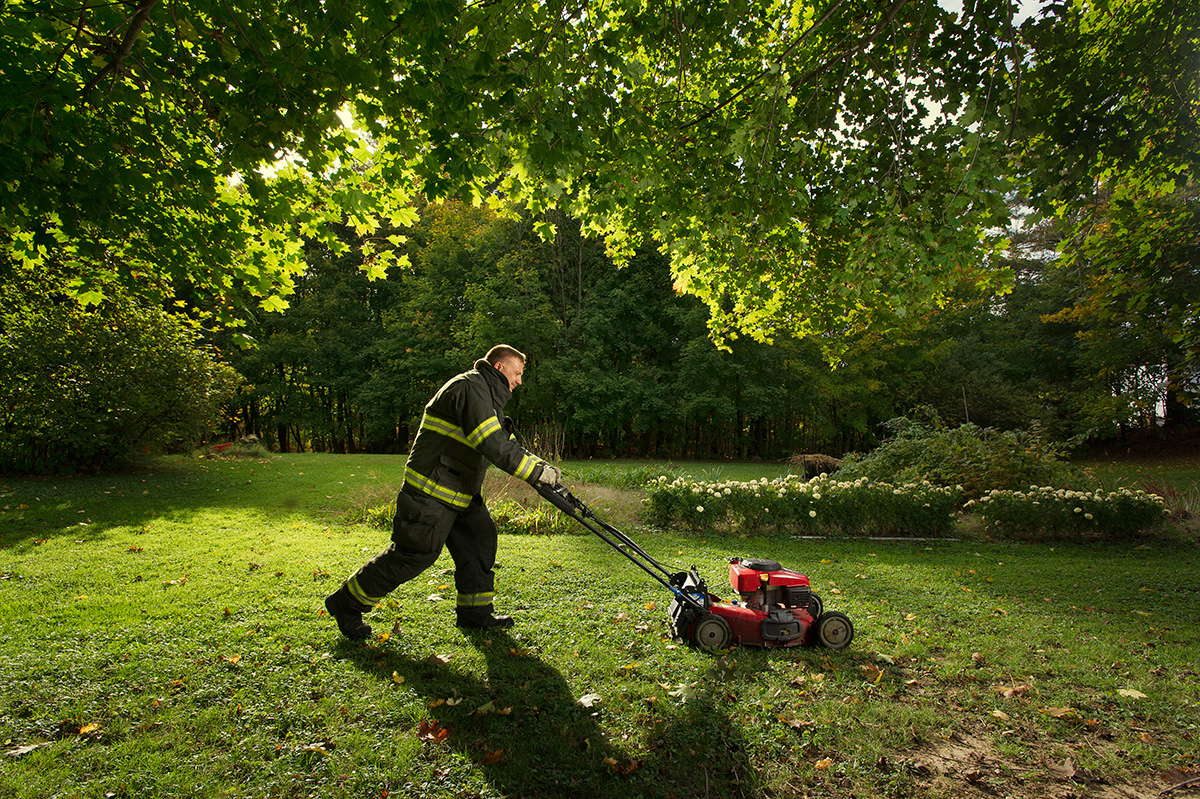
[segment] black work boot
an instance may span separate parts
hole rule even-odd
[[[329,614],[334,618],[342,635],[351,640],[362,640],[368,638],[372,632],[371,626],[363,620],[362,615],[364,611],[362,604],[353,598],[345,583],[335,593],[326,598],[325,606]]]
[[[461,628],[480,629],[495,628],[506,629],[514,626],[514,620],[509,616],[499,616],[493,615],[493,609],[491,605],[477,607],[458,607],[456,624]]]

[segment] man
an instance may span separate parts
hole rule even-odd
[[[457,595],[457,625],[470,628],[511,627],[511,617],[494,615],[494,568],[497,549],[497,530],[480,494],[488,462],[532,484],[558,485],[561,470],[532,455],[517,444],[502,410],[516,387],[521,385],[526,356],[509,345],[496,345],[472,369],[449,380],[429,401],[405,468],[403,487],[398,495],[391,544],[349,578],[324,604],[343,635],[352,640],[368,638],[372,629],[361,617],[396,587],[423,572],[437,560],[444,544],[454,560]]]

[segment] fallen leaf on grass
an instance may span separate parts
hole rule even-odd
[[[620,775],[625,776],[641,768],[642,762],[631,758],[624,763],[620,763],[611,757],[606,757],[603,761],[611,770]]]
[[[100,730],[100,725],[97,723],[89,723],[80,727],[79,734],[81,737],[95,733]]]
[[[445,665],[450,662],[450,656],[439,654],[434,654],[425,660],[425,664],[436,667]]]
[[[1073,764],[1072,760],[1068,758],[1061,763],[1045,763],[1047,771],[1054,777],[1062,781],[1068,781],[1073,779],[1076,774],[1076,769]]]
[[[237,665],[242,656],[234,654],[236,655],[225,656],[221,656],[221,660],[231,665]]]
[[[486,753],[482,761],[484,765],[491,765],[497,763],[503,758],[504,748],[501,748],[491,752]]]
[[[1049,715],[1056,718],[1068,718],[1078,716],[1077,711],[1071,707],[1047,707],[1042,710]]]
[[[448,735],[448,731],[440,726],[437,720],[431,721],[423,720],[419,723],[417,736],[419,740],[437,743],[444,742]]]
[[[6,752],[7,756],[15,758],[18,758],[30,753],[41,747],[49,746],[52,742],[43,742],[24,746],[17,747]]]
[[[583,707],[590,708],[594,706],[596,702],[600,701],[602,697],[598,694],[594,693],[589,693],[579,697],[576,701],[577,704]]]
[[[513,707],[501,708],[497,708],[492,700],[483,705],[479,706],[473,711],[472,715],[484,716],[489,714],[500,715],[511,715]]]
[[[695,699],[699,693],[695,685],[689,685],[686,684],[678,686],[675,690],[668,691],[668,695],[677,698],[681,704],[685,704],[689,701]]]
[[[834,761],[830,758],[825,758],[816,762],[814,766],[816,770],[826,770],[833,766]]]
[[[790,718],[781,715],[778,716],[778,720],[794,729],[801,730],[810,727],[815,726],[816,722],[809,720]]]
[[[997,709],[992,711],[990,715],[1002,721],[1008,721],[1011,717],[1003,711]]]
[[[392,682],[398,685],[405,683],[405,679],[403,676],[399,675],[397,671],[393,671],[392,676]]]
[[[872,664],[863,664],[860,667],[865,679],[874,684],[878,684],[884,675],[884,671],[878,667]]]
[[[1144,699],[1149,697],[1147,695],[1135,689],[1120,689],[1116,692],[1121,696],[1136,699]]]
[[[319,741],[304,746],[298,747],[296,751],[300,754],[307,753],[318,754],[324,756],[328,756],[337,746],[331,742],[323,741]]]
[[[1011,698],[1022,695],[1029,690],[1029,685],[1021,683],[1012,685],[997,685],[992,688],[997,691],[1005,698]]]

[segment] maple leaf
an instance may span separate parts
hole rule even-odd
[[[678,699],[681,704],[685,704],[689,701],[695,699],[699,693],[695,685],[682,684],[677,688],[668,692],[669,695]]]
[[[503,758],[504,748],[501,748],[491,752],[486,753],[482,761],[484,765],[491,765],[497,763]]]
[[[402,684],[405,682],[405,678],[403,676],[399,675],[397,671],[393,671],[392,676],[392,681],[396,684]]]
[[[425,660],[425,664],[436,667],[445,665],[450,662],[450,656],[439,654],[433,654]]]
[[[419,740],[436,743],[440,743],[446,740],[448,732],[445,728],[441,727],[437,720],[430,721],[423,720],[419,723],[417,736]]]

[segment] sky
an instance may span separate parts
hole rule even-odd
[[[1034,16],[1043,4],[1043,0],[1020,0],[1019,5],[1019,10],[1014,20],[1014,24],[1018,25],[1025,21],[1029,17]],[[939,5],[943,8],[957,13],[961,13],[963,4],[962,0],[939,0]]]

